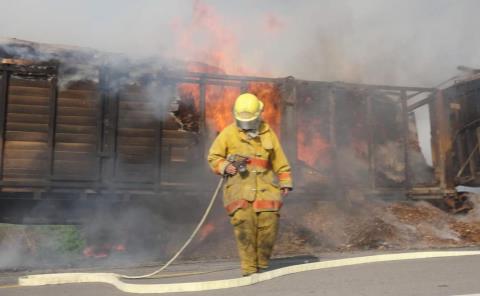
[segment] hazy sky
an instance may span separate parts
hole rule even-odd
[[[42,42],[83,46],[108,51],[147,55],[159,55],[187,60],[198,60],[216,63],[231,72],[259,73],[274,76],[284,76],[291,75],[307,79],[336,80],[376,83],[422,85],[433,85],[456,74],[456,66],[461,65],[480,67],[480,40],[477,31],[480,26],[480,19],[477,15],[480,8],[480,1],[474,0],[318,0],[314,1],[272,0],[255,1],[251,0],[234,1],[206,0],[199,2],[188,0],[183,1],[139,0],[89,0],[77,1],[55,0],[0,0],[2,15],[0,19],[0,37],[12,37]]]

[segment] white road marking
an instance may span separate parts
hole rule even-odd
[[[104,283],[111,284],[123,292],[144,294],[149,293],[162,293],[191,292],[230,288],[246,286],[269,280],[290,274],[308,271],[372,263],[434,258],[453,257],[480,255],[480,251],[445,251],[441,252],[420,252],[388,254],[341,259],[290,266],[246,277],[230,279],[210,281],[181,283],[163,284],[137,284],[122,282],[116,274],[110,273],[70,273],[52,274],[32,275],[18,278],[19,285],[24,286],[35,286],[52,285],[74,283]]]

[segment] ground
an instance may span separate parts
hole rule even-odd
[[[402,201],[390,202],[368,199],[344,201],[321,201],[314,199],[304,199],[291,196],[286,201],[281,214],[281,226],[274,252],[275,257],[315,254],[319,252],[340,252],[362,250],[410,250],[476,246],[480,244],[480,206],[478,196],[472,196],[471,200],[476,204],[475,209],[466,214],[452,215],[427,202]],[[175,252],[193,229],[193,224],[164,227],[152,227],[158,231],[161,241],[151,240],[144,244],[148,252],[139,255],[127,244],[125,250],[112,249],[106,256],[86,257],[86,243],[81,231],[69,226],[0,226],[0,270],[20,270],[53,268],[137,265],[141,265],[153,260],[165,260]],[[232,231],[227,216],[219,204],[181,259],[186,260],[201,260],[234,259],[238,257]],[[136,238],[135,245],[142,244],[142,238]],[[168,239],[161,233],[168,229]]]

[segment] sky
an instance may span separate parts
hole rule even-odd
[[[319,0],[315,1],[271,0],[256,1],[184,0],[171,1],[153,0],[85,0],[81,1],[51,0],[0,0],[2,15],[0,19],[0,37],[10,37],[40,42],[80,46],[138,56],[160,56],[175,59],[209,62],[223,68],[230,74],[256,74],[279,77],[291,75],[299,78],[315,80],[340,80],[354,82],[423,86],[432,86],[457,74],[457,65],[480,67],[480,40],[476,32],[480,24],[478,16],[480,1],[474,0]]]

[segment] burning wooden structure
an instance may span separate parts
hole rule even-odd
[[[143,75],[134,81],[124,79],[124,74],[106,64],[96,67],[98,79],[69,79],[68,84],[62,81],[61,61],[31,61],[0,50],[0,151],[0,220],[6,222],[40,222],[71,223],[83,219],[85,212],[77,213],[79,206],[91,209],[96,202],[105,199],[126,203],[133,201],[159,203],[173,193],[192,196],[203,190],[207,192],[212,189],[204,185],[210,181],[204,159],[205,151],[218,131],[231,121],[231,104],[238,93],[245,91],[253,92],[266,102],[265,118],[279,134],[294,167],[298,193],[305,195],[341,198],[349,193],[346,188],[387,197],[396,194],[418,198],[439,198],[456,195],[455,185],[479,185],[480,101],[478,97],[479,79],[458,83],[445,90],[431,88],[357,84],[298,80],[292,77],[278,78],[226,75],[218,72],[196,72],[162,69]],[[433,166],[428,166],[420,150],[413,112],[421,106],[429,106],[430,113]]]

